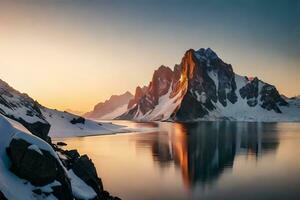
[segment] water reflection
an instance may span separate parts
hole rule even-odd
[[[190,188],[197,184],[205,186],[207,184],[213,184],[224,171],[233,167],[234,161],[237,155],[243,155],[257,159],[269,152],[274,153],[279,144],[279,140],[277,136],[276,128],[277,124],[273,123],[268,124],[252,123],[213,122],[201,122],[197,123],[184,124],[176,123],[178,124],[162,123],[159,124],[161,132],[157,133],[149,134],[148,137],[138,135],[135,139],[137,148],[150,147],[154,161],[162,168],[166,167],[173,163],[180,169],[184,185],[188,188]],[[272,137],[269,137],[271,133]]]

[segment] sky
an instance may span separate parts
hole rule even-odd
[[[18,90],[27,93],[42,104],[49,107],[63,110],[70,109],[78,111],[87,111],[92,109],[95,104],[108,98],[113,94],[119,94],[129,91],[134,92],[137,85],[148,85],[154,70],[161,65],[166,65],[172,68],[176,63],[180,63],[185,51],[191,48],[195,49],[211,47],[225,62],[232,64],[234,71],[241,75],[256,76],[265,81],[276,86],[280,92],[288,96],[300,95],[299,81],[300,77],[300,0],[227,0],[192,0],[188,1],[170,0],[159,1],[155,0],[112,0],[108,1],[88,0],[0,0],[0,78]]]

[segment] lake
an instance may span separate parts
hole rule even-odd
[[[68,144],[67,149],[76,149],[82,154],[88,154],[95,164],[99,175],[102,179],[105,189],[111,193],[125,200],[154,200],[158,199],[167,200],[202,199],[257,199],[268,199],[272,200],[281,199],[295,200],[300,198],[300,123],[255,123],[233,122],[203,122],[186,124],[165,122],[155,123],[137,123],[122,121],[114,122],[136,128],[154,128],[151,132],[133,133],[60,139]]]

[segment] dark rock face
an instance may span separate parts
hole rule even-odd
[[[49,143],[50,143],[51,139],[48,135],[50,128],[51,127],[49,123],[44,123],[40,122],[30,123],[27,122],[22,119],[18,119],[18,120],[15,119],[17,121],[19,122],[33,134],[39,137]],[[15,118],[13,117],[10,117],[13,119]]]
[[[257,77],[256,77],[251,81],[249,81],[247,77],[247,79],[249,82],[243,87],[239,90],[240,94],[243,99],[246,98],[247,100],[247,104],[252,107],[256,106],[258,102],[258,95],[259,87],[258,89],[259,81]]]
[[[144,114],[155,108],[156,105],[158,105],[158,101],[160,97],[167,94],[171,86],[173,79],[174,74],[172,70],[168,67],[164,66],[160,66],[154,73],[154,74],[151,81],[148,86],[143,88],[137,87],[135,97],[129,103],[127,107],[131,109],[126,113],[119,117],[117,118],[120,119],[132,119],[139,110],[142,114]]]
[[[198,118],[201,118],[208,114],[209,111],[215,109],[214,103],[218,101],[225,107],[228,99],[231,103],[235,103],[237,101],[237,97],[235,93],[236,87],[235,79],[235,75],[232,69],[232,66],[223,62],[212,50],[208,49],[201,49],[197,51],[191,50],[187,51],[181,62],[181,76],[187,77],[188,85],[187,92],[182,101],[180,108],[174,116],[175,120],[184,121],[194,120]],[[218,79],[218,83],[215,83],[211,76],[211,75],[215,75]]]
[[[278,113],[281,113],[281,111],[278,105],[283,106],[287,106],[288,104],[281,96],[278,92],[276,88],[274,86],[267,84],[263,86],[260,93],[261,97],[261,99],[260,99],[262,102],[261,107],[266,109],[269,110],[273,110]]]
[[[43,123],[39,121],[32,123],[30,123],[26,121],[21,118],[16,118],[15,116],[4,113],[4,110],[2,113],[0,108],[0,113],[7,117],[12,119],[20,123],[26,128],[33,134],[48,142],[50,141],[50,138],[48,137],[48,133],[50,129],[50,124],[47,122]]]
[[[103,191],[103,187],[101,179],[99,178],[98,177],[95,166],[94,165],[87,155],[83,155],[73,163],[72,170],[73,168],[74,173],[86,183],[94,189],[94,191],[99,195],[97,196],[101,195],[102,191]]]
[[[74,173],[82,180],[88,185],[93,188],[97,195],[98,196],[94,199],[97,200],[120,200],[118,199],[120,198],[111,196],[108,192],[104,190],[102,182],[100,178],[98,177],[96,169],[91,159],[86,155],[80,156],[80,155],[77,150],[64,150],[60,148],[55,145],[53,145],[55,151],[59,152],[67,158],[61,159],[61,160],[64,165],[67,169],[68,170],[73,170]],[[61,193],[61,188],[58,188],[57,193]]]
[[[252,80],[249,80],[247,77],[248,82],[246,85],[239,90],[241,97],[247,99],[247,104],[252,107],[256,106],[258,104],[258,100],[262,101],[260,106],[268,111],[273,110],[278,113],[281,113],[279,106],[287,106],[288,104],[281,95],[280,95],[275,87],[269,84],[265,83],[261,81],[256,77]],[[260,91],[259,90],[259,84],[262,84],[262,87]],[[259,100],[259,95],[261,96]]]
[[[7,150],[8,155],[12,162],[11,171],[21,178],[25,179],[32,183],[33,185],[38,186],[43,186],[51,183],[56,180],[61,183],[61,186],[56,186],[53,194],[59,199],[72,199],[72,192],[70,182],[67,177],[63,168],[56,159],[49,152],[44,150],[40,150],[41,152],[28,148],[32,145],[25,140],[19,139],[13,139],[10,144]],[[62,193],[55,193],[58,190],[65,191]]]
[[[158,103],[159,98],[164,95],[167,94],[172,82],[173,77],[173,73],[171,69],[167,67],[163,66],[160,66],[158,70],[155,71],[152,80],[147,88],[147,91],[146,91],[144,96],[140,98],[139,103],[139,107],[142,114],[144,114],[153,109]]]
[[[70,122],[70,123],[75,124],[80,124],[78,123],[84,124],[85,122],[85,118],[81,117],[77,118],[73,118]]]
[[[128,105],[128,109],[132,108],[134,105],[138,103],[140,99],[144,96],[147,89],[147,88],[145,85],[142,89],[139,85],[136,89],[134,98],[129,101]]]
[[[50,183],[54,181],[58,172],[56,170],[58,166],[57,167],[56,159],[48,152],[44,151],[42,155],[35,151],[27,148],[32,144],[20,139],[13,139],[10,144],[8,150],[8,154],[12,162],[11,170],[20,177],[30,181],[33,185],[45,185]]]

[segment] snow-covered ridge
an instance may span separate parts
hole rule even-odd
[[[10,86],[6,83],[0,79],[0,113],[7,117],[15,120],[19,122],[24,126],[32,133],[36,135],[45,140],[49,141],[49,136],[56,137],[83,136],[101,134],[107,134],[120,132],[124,132],[123,127],[111,124],[112,123],[100,123],[90,120],[84,119],[76,115],[65,112],[60,111],[53,109],[46,108],[35,101],[26,94],[21,93]],[[118,111],[119,112],[114,114],[117,115],[125,110],[125,109]],[[130,93],[126,93],[124,97],[132,95]],[[75,120],[74,122],[71,120]]]
[[[82,118],[76,115],[69,113],[43,107],[41,110],[42,113],[45,118],[51,125],[49,133],[49,136],[54,137],[62,137],[79,136],[83,136],[103,134],[109,134],[121,132],[125,131],[123,126],[115,125],[111,123],[102,123],[87,119]],[[80,119],[75,123],[71,121],[75,119]],[[82,121],[79,120],[82,119]]]

